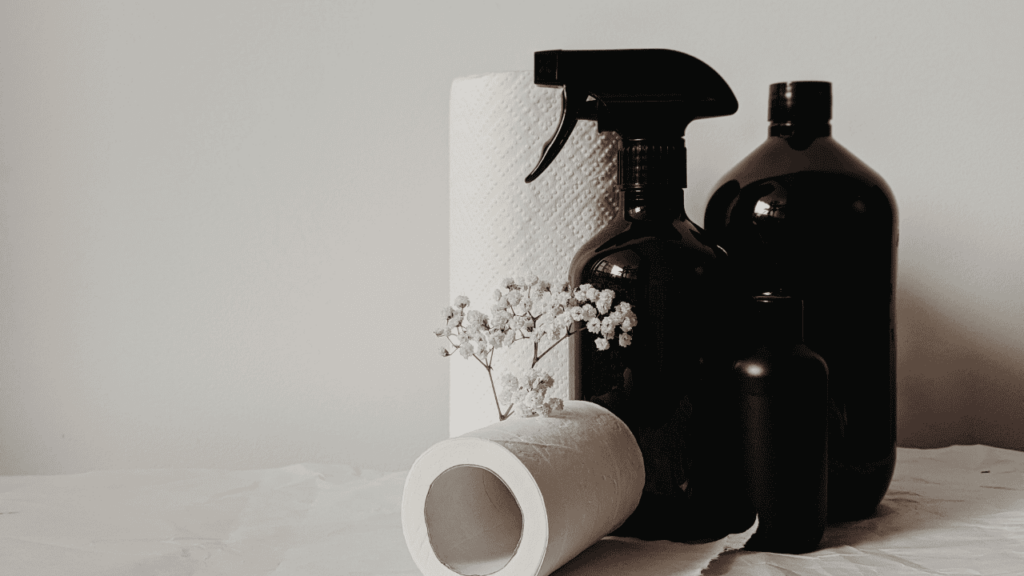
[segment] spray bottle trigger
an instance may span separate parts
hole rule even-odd
[[[541,159],[531,172],[526,178],[526,183],[533,182],[549,166],[566,143],[580,118],[582,113],[588,117],[592,114],[584,110],[588,96],[587,92],[567,86],[563,86],[561,117],[557,131],[545,144]]]

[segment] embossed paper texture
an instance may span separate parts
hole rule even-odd
[[[554,163],[536,180],[528,185],[524,180],[539,160],[545,143],[556,132],[561,108],[561,91],[534,85],[531,72],[510,72],[463,78],[453,81],[450,105],[450,296],[468,295],[472,307],[489,315],[494,291],[504,278],[532,274],[555,283],[567,280],[569,264],[578,248],[611,220],[618,210],[618,199],[614,187],[617,138],[613,133],[599,133],[594,122],[581,121]],[[450,359],[450,435],[455,436],[497,421],[498,417],[486,372],[477,362],[456,357]],[[554,395],[568,399],[568,345],[564,342],[537,365],[555,377]],[[530,352],[524,342],[495,354],[495,373],[523,373],[529,368]]]

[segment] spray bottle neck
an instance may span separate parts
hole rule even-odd
[[[625,219],[633,221],[669,221],[685,217],[683,189],[686,185],[686,156],[685,143],[682,138],[631,138],[623,137],[621,146],[618,152],[618,187],[620,191]]]

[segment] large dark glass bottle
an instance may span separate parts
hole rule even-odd
[[[826,82],[791,82],[770,86],[769,138],[721,179],[707,206],[704,226],[713,239],[727,250],[740,276],[740,286],[749,294],[780,290],[805,301],[805,336],[807,344],[824,358],[830,370],[829,513],[830,520],[858,519],[871,515],[887,490],[894,469],[896,429],[895,285],[898,218],[894,197],[882,178],[831,138],[831,85]]]
[[[828,371],[823,359],[804,344],[802,329],[802,302],[787,297],[766,295],[756,297],[750,310],[750,338],[733,363],[732,375],[739,387],[744,470],[748,494],[758,515],[758,530],[746,545],[746,549],[785,553],[804,553],[817,549],[825,528],[827,508],[827,439]]]
[[[570,339],[570,355],[575,397],[601,404],[624,420],[636,437],[645,460],[646,484],[638,509],[616,534],[645,538],[684,541],[717,539],[731,532],[741,532],[753,524],[754,514],[743,494],[736,392],[710,376],[723,365],[730,324],[727,315],[735,309],[725,261],[727,254],[706,239],[704,232],[684,213],[685,149],[682,138],[651,140],[624,138],[618,161],[618,183],[622,205],[621,215],[582,247],[570,266],[570,282],[615,290],[617,298],[631,303],[638,319],[631,345],[625,349],[614,344],[604,352],[596,349],[593,336],[585,331]]]

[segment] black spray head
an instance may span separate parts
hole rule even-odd
[[[663,140],[683,137],[687,126],[692,120],[733,114],[739,108],[735,96],[720,75],[702,61],[681,52],[659,49],[624,50],[544,51],[535,53],[535,84],[562,88],[563,104],[558,130],[546,144],[540,160],[525,181],[532,182],[548,167],[568,140],[579,119],[598,121],[598,131],[614,131],[624,138]]]

